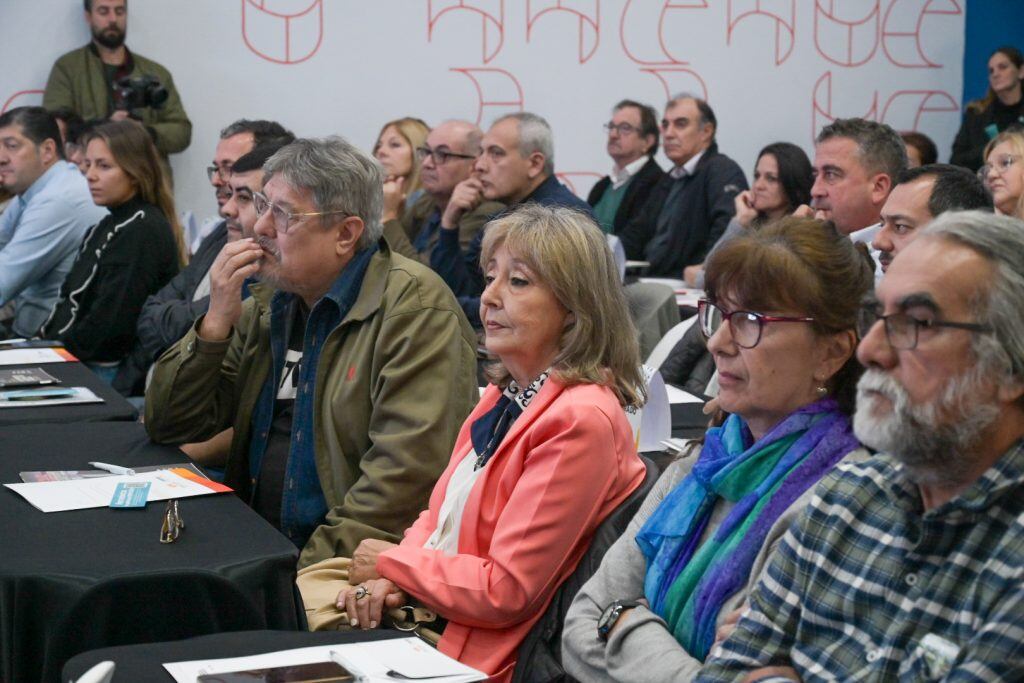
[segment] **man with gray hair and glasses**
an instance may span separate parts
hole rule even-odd
[[[792,681],[797,680],[1024,680],[1024,428],[1024,222],[979,211],[942,214],[894,258],[873,298],[864,308],[858,357],[866,369],[859,385],[854,427],[857,438],[880,454],[862,463],[843,465],[821,483],[815,497],[784,538],[732,634],[712,652],[698,680]]]
[[[480,231],[465,250],[460,246],[457,223],[465,212],[486,200],[502,202],[510,212],[518,205],[531,202],[546,206],[561,206],[577,209],[592,217],[591,207],[556,180],[554,168],[554,144],[552,130],[547,121],[539,115],[527,112],[518,112],[499,117],[483,137],[482,150],[474,165],[472,176],[456,186],[446,210],[438,243],[431,256],[431,264],[457,296],[466,315],[476,328],[482,327],[479,317],[479,300],[484,287],[483,273],[479,261],[484,230]]]
[[[204,440],[231,426],[235,432],[225,464],[225,483],[301,548],[300,567],[334,556],[350,556],[361,541],[370,537],[395,542],[426,504],[433,485],[447,463],[459,427],[476,402],[475,337],[451,293],[429,268],[391,252],[381,233],[383,171],[377,162],[341,138],[300,139],[276,152],[265,164],[263,192],[252,195],[257,213],[254,236],[226,244],[212,266],[210,309],[156,364],[146,403],[146,427],[155,442],[176,443]],[[260,280],[244,303],[239,292],[248,277]]]

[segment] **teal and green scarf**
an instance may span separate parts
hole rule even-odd
[[[743,419],[731,414],[721,427],[709,429],[700,455],[690,474],[668,494],[637,535],[637,542],[647,561],[645,595],[653,611],[664,618],[677,641],[693,656],[703,660],[713,644],[719,612],[728,599],[747,584],[752,566],[771,528],[791,504],[829,472],[842,457],[859,447],[847,418],[832,398],[826,398],[796,410],[755,443]],[[723,521],[700,543],[719,499],[735,503]]]

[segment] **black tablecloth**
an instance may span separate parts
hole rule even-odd
[[[165,545],[158,540],[165,503],[155,501],[142,510],[94,509],[44,514],[8,488],[0,492],[0,678],[6,682],[57,681],[64,662],[73,655],[100,647],[177,639],[225,631],[299,628],[305,624],[293,585],[298,549],[235,496],[224,494],[182,499],[179,507],[186,527],[177,542]],[[19,470],[83,469],[91,459],[132,466],[187,462],[187,457],[178,449],[150,444],[139,423],[108,422],[71,425],[34,425],[0,428],[0,482],[19,482]]]
[[[68,661],[63,672],[62,681],[75,680],[95,664],[109,659],[117,663],[113,683],[136,683],[142,681],[174,681],[161,664],[174,662],[246,656],[297,648],[404,637],[408,635],[391,629],[361,632],[328,632],[304,633],[273,631],[257,631],[219,634],[178,641],[110,648],[83,653]]]
[[[49,423],[67,424],[77,422],[132,421],[138,418],[138,411],[110,386],[98,378],[87,366],[79,362],[14,365],[0,366],[5,369],[38,367],[60,380],[62,387],[87,387],[105,402],[101,403],[75,404],[56,406],[17,407],[0,409],[0,426]]]

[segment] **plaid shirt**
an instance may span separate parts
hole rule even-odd
[[[812,501],[789,530],[750,599],[751,606],[730,638],[712,650],[698,681],[738,680],[750,669],[772,665],[793,665],[804,682],[840,680],[875,681],[891,680],[1024,681],[1024,442],[1019,442],[962,494],[935,509],[924,511],[918,490],[905,476],[900,466],[884,456],[839,467],[822,482]]]

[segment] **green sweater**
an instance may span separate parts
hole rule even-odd
[[[63,55],[55,62],[48,79],[42,105],[51,111],[61,107],[68,107],[84,119],[105,118],[110,117],[110,98],[102,61],[90,44]],[[170,73],[160,64],[131,52],[134,63],[130,76],[135,77],[147,75],[156,77],[170,94],[162,109],[147,108],[139,110],[141,121],[154,135],[158,151],[165,157],[169,154],[183,151],[190,144],[192,125],[186,114]]]

